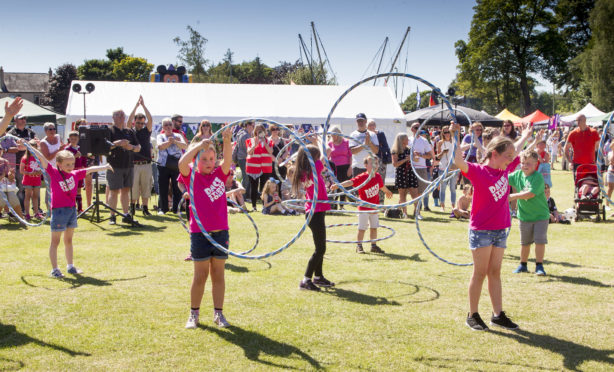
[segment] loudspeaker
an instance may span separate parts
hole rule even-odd
[[[106,126],[79,126],[79,140],[80,152],[83,154],[90,154],[95,156],[102,155],[108,155],[110,151],[110,144],[111,134],[109,128]]]

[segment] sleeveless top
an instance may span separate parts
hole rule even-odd
[[[56,151],[60,148],[61,144],[61,142],[58,137],[58,140],[56,144],[50,144],[47,140],[47,138],[44,139],[39,142],[42,142],[46,144],[48,149],[49,153],[52,153]],[[53,159],[49,160],[49,163],[54,167],[56,167],[56,158],[54,157]]]

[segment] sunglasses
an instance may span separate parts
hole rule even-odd
[[[180,124],[184,123],[183,122],[182,120],[178,120],[176,119],[172,121],[179,123]]]
[[[164,124],[163,127],[170,127],[173,125],[171,124]]]
[[[55,128],[48,128],[45,130],[50,131],[54,131],[57,129]]]
[[[279,131],[279,129],[277,128],[271,128],[270,131]]]
[[[448,131],[445,131],[441,133],[445,134],[450,134],[450,132]]]
[[[211,125],[209,124],[203,124],[202,127],[211,127]]]

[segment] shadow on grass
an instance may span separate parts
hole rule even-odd
[[[436,290],[432,288],[424,286],[399,281],[393,282],[389,281],[367,280],[358,280],[354,281],[350,281],[337,283],[335,287],[329,288],[322,293],[336,296],[347,301],[368,305],[384,305],[401,306],[400,302],[396,300],[390,300],[393,298],[399,298],[415,296],[423,290],[423,289],[433,293],[429,298],[422,300],[414,300],[402,301],[408,303],[419,303],[435,301],[440,298],[440,293]],[[375,296],[341,288],[339,288],[339,285],[355,283],[365,283],[367,282],[373,282],[385,285],[398,284],[404,286],[413,287],[411,291],[397,295],[384,297],[385,296]]]
[[[113,282],[129,281],[141,279],[146,277],[146,275],[141,276],[132,278],[116,279],[105,280],[99,279],[92,277],[79,274],[75,274],[74,277],[75,278],[66,276],[66,277],[60,279],[50,278],[46,276],[40,275],[31,275],[31,277],[37,277],[47,279],[54,281],[59,281],[64,283],[68,283],[70,287],[60,289],[74,289],[80,287],[84,285],[101,286],[111,286]],[[38,288],[43,288],[49,290],[56,290],[60,288],[49,288],[42,285],[36,285],[31,283],[27,280],[27,276],[22,276],[21,279],[23,283],[31,287]]]
[[[597,349],[569,341],[560,339],[547,335],[542,335],[523,330],[518,330],[514,332],[504,332],[491,330],[491,333],[508,338],[513,339],[522,344],[549,351],[559,354],[564,358],[563,363],[564,367],[578,372],[578,366],[587,361],[593,361],[608,364],[614,366],[614,357],[610,356],[614,354],[614,349],[604,350]]]
[[[236,326],[231,326],[225,329],[221,329],[216,327],[207,327],[199,324],[199,328],[213,332],[223,339],[242,348],[244,352],[245,357],[252,361],[264,364],[268,366],[287,369],[300,369],[289,366],[275,363],[260,359],[261,354],[267,354],[276,357],[290,358],[293,354],[309,363],[313,369],[322,369],[320,363],[308,354],[296,347],[288,344],[276,341],[266,336],[256,332],[245,330]]]
[[[593,286],[594,287],[609,288],[613,286],[608,284],[607,284],[594,280],[582,277],[577,277],[558,275],[552,275],[548,275],[549,280],[546,280],[546,282],[561,282],[579,285]]]
[[[577,264],[566,262],[557,261],[553,261],[548,259],[544,259],[544,264],[546,265],[553,264],[563,266],[563,267],[580,268],[584,267],[584,266]],[[520,261],[520,256],[512,255],[508,255],[506,254],[503,258],[515,261]],[[535,258],[532,258],[528,260],[531,262],[535,262]]]
[[[21,361],[16,361],[11,359],[5,358],[0,357],[0,367],[2,371],[15,371],[23,369],[26,365]]]
[[[21,224],[22,223],[12,223],[11,222],[4,224],[0,225],[0,231],[3,230],[17,231],[20,230],[27,230],[26,226]]]
[[[232,272],[241,273],[262,271],[264,271],[268,270],[272,268],[272,264],[270,262],[263,260],[254,260],[266,264],[266,267],[262,269],[256,270],[250,270],[250,268],[245,266],[234,265],[234,264],[226,262],[225,267],[228,270]]]
[[[46,348],[50,348],[54,350],[63,352],[71,356],[90,356],[92,354],[75,351],[56,344],[48,343],[29,336],[26,334],[17,331],[14,325],[0,323],[0,348],[7,348],[16,347],[32,343]],[[11,361],[15,363],[23,365],[22,361]]]
[[[505,362],[470,358],[462,359],[452,358],[420,357],[414,359],[415,361],[426,365],[434,370],[439,369],[447,369],[460,370],[459,363],[466,363],[473,366],[476,363],[485,364],[489,366],[473,367],[475,368],[467,367],[462,367],[462,371],[481,371],[490,369],[493,370],[499,370],[508,367],[519,367],[531,370],[542,370],[557,371],[560,369],[539,367],[526,364]]]
[[[378,254],[370,255],[365,258],[365,261],[381,261],[386,259],[395,260],[408,260],[416,262],[426,262],[426,260],[422,259],[419,257],[419,253],[417,253],[411,256],[400,255],[396,254],[388,253],[384,253],[386,254]],[[374,258],[374,257],[378,257],[379,258]]]

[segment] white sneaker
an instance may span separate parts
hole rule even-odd
[[[416,219],[421,220],[423,220],[423,218],[419,213],[416,218]]]
[[[159,215],[165,215],[165,212],[161,210],[160,210],[156,213]]]
[[[193,329],[197,328],[199,320],[199,316],[197,314],[193,313],[191,313],[187,322],[186,323],[185,328],[188,329]]]
[[[225,318],[222,312],[215,312],[214,315],[214,323],[223,328],[229,327],[230,325]]]

